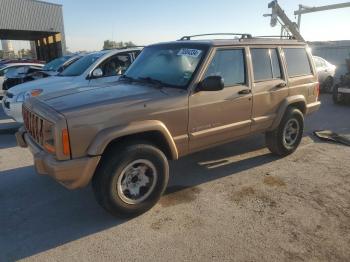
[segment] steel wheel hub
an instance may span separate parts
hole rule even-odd
[[[299,122],[295,119],[290,119],[286,124],[284,129],[283,136],[283,142],[286,147],[289,148],[293,146],[297,140],[300,130]]]
[[[117,184],[117,191],[119,196],[125,203],[130,204],[137,204],[145,200],[152,192],[156,184],[157,178],[157,172],[155,167],[153,163],[148,160],[143,159],[139,159],[134,161],[125,167],[119,177]]]

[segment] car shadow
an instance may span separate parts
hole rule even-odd
[[[117,226],[128,221],[111,216],[96,203],[90,186],[84,189],[73,191],[67,190],[50,178],[36,174],[33,166],[29,166],[0,172],[0,261],[16,260],[28,257],[95,233]],[[224,177],[234,175],[242,171],[272,162],[277,159],[265,150],[259,150],[265,146],[262,136],[258,136],[200,152],[171,163],[171,178],[166,194],[178,193],[187,188],[192,187]]]
[[[12,261],[34,255],[88,235],[116,226],[124,222],[124,220],[114,218],[102,209],[96,202],[90,188],[74,191],[68,191],[48,177],[36,176],[33,166],[31,166],[0,172],[0,261]]]
[[[16,147],[17,145],[15,138],[13,134],[1,134],[1,131],[0,133],[0,149],[4,149],[9,148]]]

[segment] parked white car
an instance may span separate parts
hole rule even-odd
[[[3,108],[6,114],[17,122],[23,122],[22,113],[22,103],[28,98],[62,90],[85,86],[96,85],[117,81],[142,50],[142,48],[134,47],[136,48],[120,49],[106,50],[90,53],[85,55],[62,72],[56,76],[41,79],[18,85],[11,88],[5,95],[3,103]]]
[[[11,63],[7,64],[4,64],[0,69],[0,97],[4,96],[3,83],[5,79],[5,75],[9,70],[13,69],[17,69],[24,66],[43,66],[42,64],[32,63]]]
[[[317,72],[321,91],[328,92],[332,92],[332,90],[334,83],[334,79],[336,71],[336,66],[334,65],[322,58],[317,56],[313,56],[316,67]]]

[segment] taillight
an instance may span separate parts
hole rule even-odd
[[[320,91],[320,86],[319,82],[318,82],[315,87],[315,91],[316,99],[317,101],[319,99]]]
[[[63,154],[67,156],[70,156],[71,151],[70,150],[70,146],[68,130],[67,129],[63,129],[62,132],[62,142],[63,150]]]

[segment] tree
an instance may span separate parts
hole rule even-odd
[[[112,49],[119,48],[128,47],[137,46],[131,41],[126,42],[120,41],[122,42],[117,42],[110,40],[105,40],[103,45],[103,49]]]

